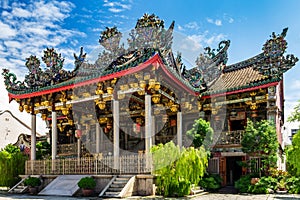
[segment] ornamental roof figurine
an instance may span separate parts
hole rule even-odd
[[[283,29],[282,33],[278,35],[272,33],[271,38],[266,41],[262,48],[263,52],[253,57],[235,64],[227,65],[228,56],[227,51],[230,45],[230,40],[221,41],[217,49],[206,47],[196,60],[195,67],[189,69],[183,64],[180,51],[175,58],[172,51],[173,30],[174,28],[174,20],[167,30],[163,20],[153,14],[144,14],[141,18],[137,20],[136,26],[131,31],[127,39],[128,45],[127,49],[121,42],[122,34],[116,27],[108,28],[101,32],[99,42],[106,50],[100,53],[95,63],[87,63],[86,59],[86,54],[81,46],[79,55],[74,54],[74,68],[71,72],[64,69],[64,58],[52,48],[47,48],[44,52],[42,59],[45,65],[45,70],[43,70],[39,59],[33,55],[26,59],[25,64],[29,71],[24,81],[17,80],[17,77],[7,69],[3,69],[3,73],[5,84],[11,98],[20,98],[25,94],[42,91],[50,91],[54,88],[66,87],[70,87],[75,83],[82,83],[83,85],[89,80],[99,77],[104,77],[117,78],[117,73],[124,72],[128,73],[128,69],[137,68],[142,64],[147,62],[157,55],[170,75],[198,95],[239,89],[274,81],[278,81],[282,79],[282,74],[295,65],[298,60],[298,58],[291,54],[285,55],[287,44],[285,38],[288,28]],[[241,78],[239,82],[234,80]],[[137,69],[131,72],[137,72]]]

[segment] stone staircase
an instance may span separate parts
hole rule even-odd
[[[23,179],[19,182],[8,191],[8,193],[23,193],[27,192],[29,187],[27,186],[25,186],[24,182],[26,178],[30,177],[28,176],[23,177],[25,178],[21,178]],[[39,175],[31,175],[31,177],[36,177],[41,179],[41,176]]]
[[[24,193],[28,191],[28,186],[25,186],[24,182],[25,178],[24,178],[14,186],[7,192],[12,193]]]
[[[119,176],[114,176],[107,186],[103,189],[103,190],[99,195],[99,197],[106,197],[121,198],[125,197],[126,193],[126,191],[124,191],[125,186],[128,185],[129,181],[133,176],[134,175],[117,175]]]

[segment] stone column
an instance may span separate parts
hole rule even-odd
[[[113,147],[114,165],[114,169],[119,169],[119,150],[120,152],[119,145],[119,101],[118,101],[114,99],[113,102]]]
[[[155,137],[156,131],[155,133],[156,129],[155,125],[156,127],[155,116],[152,116],[152,144],[150,145],[155,145]]]
[[[56,160],[55,159],[57,155],[57,113],[54,111],[52,111],[52,160]]]
[[[100,140],[101,136],[100,125],[97,121],[96,126],[96,153],[100,153],[100,148],[101,142]]]
[[[81,151],[81,139],[80,136],[77,140],[77,155],[78,161],[80,159]]]
[[[31,156],[30,154],[31,160],[36,160],[36,116],[35,114],[31,114]]]
[[[177,112],[177,144],[181,149],[182,145],[182,112]]]
[[[152,145],[152,123],[151,106],[151,95],[147,94],[145,96],[145,153],[148,154]]]

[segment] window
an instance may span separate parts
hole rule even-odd
[[[298,129],[291,129],[291,140],[295,134],[300,130]]]

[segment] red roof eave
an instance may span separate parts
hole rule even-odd
[[[179,85],[190,93],[196,96],[197,95],[199,95],[185,85],[170,73],[166,68],[159,55],[155,53],[155,55],[146,61],[146,62],[142,63],[138,66],[120,71],[121,72],[116,72],[112,74],[107,74],[109,75],[99,77],[85,81],[72,84],[55,88],[40,91],[32,92],[33,93],[18,94],[8,93],[9,98],[9,102],[10,101],[14,99],[22,99],[34,97],[57,92],[65,90],[72,89],[78,87],[95,83],[120,77],[137,72],[146,68],[152,64],[160,64],[156,67],[162,66],[163,71]]]
[[[175,77],[172,74],[166,67],[160,57],[159,56],[157,61],[159,65],[167,76],[172,79],[175,83],[187,91],[191,94],[195,96],[197,96],[200,94],[196,92],[189,88],[179,80]]]
[[[251,91],[259,89],[278,85],[279,82],[273,82],[271,83],[270,83],[258,86],[242,89],[233,91],[220,93],[216,94],[207,95],[200,97],[204,99],[217,97],[222,96],[224,96],[238,93]]]

